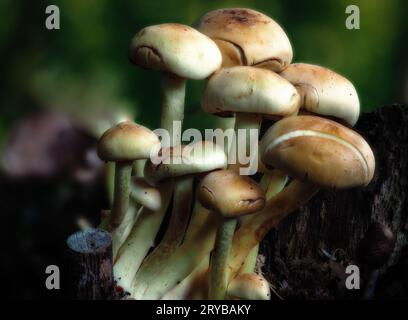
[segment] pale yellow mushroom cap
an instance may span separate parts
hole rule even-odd
[[[236,300],[234,299],[245,300],[270,300],[270,287],[268,282],[263,276],[253,273],[243,273],[245,274],[240,274],[231,281],[228,287],[227,292],[227,299]]]
[[[202,17],[197,24],[197,29],[212,38],[218,45],[223,55],[223,66],[227,67],[235,65],[252,65],[260,67],[267,67],[274,71],[279,72],[286,68],[291,62],[293,55],[292,48],[289,40],[283,29],[272,19],[264,14],[251,9],[241,8],[229,8],[227,9],[220,9],[209,12]]]
[[[158,70],[176,74],[180,77],[197,80],[206,78],[215,71],[220,68],[222,60],[221,54],[215,42],[205,35],[194,29],[185,25],[170,23],[145,27],[132,40],[129,51],[129,58],[132,63],[144,68]]]
[[[342,76],[326,68],[314,65],[302,63],[296,63],[288,66],[280,75],[297,87],[302,99],[301,107],[312,113],[324,116],[334,117],[342,120],[351,125],[354,125],[358,119],[360,111],[360,102],[355,88],[349,80]]]
[[[160,144],[158,136],[152,131],[145,127],[130,121],[126,121],[120,123],[106,131],[98,141],[98,154],[101,159],[105,161],[131,161],[141,159],[146,159],[150,157],[150,153],[153,148],[159,148]]]
[[[139,204],[153,211],[159,210],[161,208],[162,202],[161,194],[158,188],[150,185],[144,178],[138,177],[132,177],[131,184],[131,195],[132,199],[136,201]]]
[[[375,167],[375,158],[369,145],[361,136],[352,130],[334,121],[316,116],[299,116],[282,119],[268,129],[261,141],[259,150],[262,162],[267,165],[276,167],[296,179],[309,181],[323,187],[347,188],[367,185],[373,178]]]
[[[162,149],[159,154],[160,161],[155,161],[158,159],[149,159],[146,163],[144,171],[145,180],[154,185],[166,179],[192,174],[202,173],[224,168],[227,166],[227,158],[223,149],[219,146],[209,141],[198,141],[188,145],[181,145]]]
[[[237,66],[235,67],[222,69],[214,74],[208,81],[202,98],[201,105],[206,112],[212,113],[245,112],[267,116],[286,116],[292,114],[297,111],[300,103],[300,97],[296,89],[291,83],[272,71],[265,69],[246,66]]]
[[[265,198],[264,193],[257,183],[252,179],[246,176],[242,176],[233,171],[227,170],[218,170],[210,173],[203,178],[197,189],[197,199],[205,208],[218,213],[225,218],[231,218],[254,213],[262,209],[265,204]]]

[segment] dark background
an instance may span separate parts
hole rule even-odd
[[[1,163],[0,186],[0,215],[2,222],[0,267],[6,289],[2,292],[6,297],[27,299],[64,297],[63,292],[45,290],[45,267],[50,264],[63,265],[64,239],[77,228],[77,219],[84,216],[93,223],[97,222],[100,208],[107,208],[102,164],[95,158],[94,148],[97,137],[108,127],[124,117],[132,117],[138,122],[154,129],[158,124],[159,100],[159,73],[134,68],[127,60],[127,48],[132,36],[144,26],[166,22],[176,22],[190,25],[209,10],[225,7],[249,7],[263,12],[275,19],[286,30],[294,50],[294,61],[313,63],[328,67],[344,75],[354,83],[359,94],[363,111],[371,111],[382,105],[408,101],[408,43],[407,0],[324,1],[289,1],[285,0],[231,1],[176,0],[170,1],[112,1],[104,0],[26,1],[0,0],[0,7],[0,151]],[[209,128],[216,125],[214,118],[200,111],[199,101],[203,82],[189,81],[187,90],[186,113],[186,127]],[[50,4],[58,5],[61,13],[61,30],[46,30],[45,25],[45,8]],[[359,5],[361,17],[361,30],[348,30],[345,26],[345,8],[351,4]]]

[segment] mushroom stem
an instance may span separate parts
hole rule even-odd
[[[216,237],[214,250],[211,258],[210,265],[209,299],[218,300],[225,299],[225,296],[228,284],[227,277],[227,272],[228,260],[234,233],[237,223],[237,218],[224,218],[218,229]]]
[[[248,255],[239,271],[239,274],[253,273],[255,271],[256,263],[258,255],[259,249],[259,244],[255,245],[250,251]]]
[[[114,194],[113,204],[112,208],[112,212],[109,219],[109,227],[111,231],[118,227],[121,223],[128,209],[129,205],[130,186],[131,176],[133,161],[124,161],[122,162],[116,162],[115,169]]]
[[[111,232],[112,238],[112,255],[114,260],[115,260],[117,253],[119,249],[126,240],[130,233],[130,232],[137,220],[141,211],[138,204],[134,203],[134,204],[130,206],[126,213],[122,222],[118,227]]]
[[[235,113],[235,126],[234,126],[236,137],[236,143],[231,147],[228,159],[230,164],[228,169],[235,171],[239,171],[240,168],[245,166],[240,163],[241,157],[244,157],[248,155],[251,157],[250,161],[256,161],[257,166],[257,154],[251,154],[251,147],[254,145],[251,145],[251,138],[250,140],[252,130],[257,130],[256,135],[256,145],[258,142],[258,135],[259,127],[261,122],[261,118],[258,114],[244,113]],[[238,149],[239,143],[238,138],[243,136],[238,133],[242,130],[245,130],[245,154],[240,153]],[[235,158],[235,163],[230,163],[234,160]],[[248,167],[252,164],[249,162]],[[256,148],[253,152],[257,152]]]
[[[163,297],[164,300],[177,300],[192,299],[198,296],[203,297],[207,297],[207,290],[203,290],[202,286],[206,284],[201,282],[206,281],[206,276],[209,264],[209,259],[210,251],[198,266],[196,266],[192,272],[176,286]],[[210,214],[209,210],[205,208],[196,200],[191,219],[184,239],[184,243],[190,241],[204,226],[209,214]],[[215,230],[213,232],[215,235]]]
[[[279,170],[275,169],[270,172],[265,172],[262,177],[260,183],[261,188],[265,191],[265,195],[266,201],[270,201],[275,195],[282,191],[286,184],[288,180],[288,176]],[[254,272],[256,264],[259,247],[259,243],[252,248],[239,272],[241,274]],[[250,218],[243,216],[242,219],[243,220]]]
[[[233,241],[233,245],[231,249],[231,258],[229,264],[229,279],[234,278],[246,259],[252,248],[259,244],[267,233],[283,219],[289,214],[305,204],[318,192],[318,187],[310,183],[302,182],[298,180],[294,180],[281,192],[268,200],[264,209],[242,220],[242,224],[235,234]]]
[[[158,211],[153,211],[143,207],[139,215],[137,223],[133,227],[128,237],[119,250],[114,263],[114,273],[118,286],[122,287],[125,291],[130,292],[132,281],[142,262],[151,247],[154,245],[154,241],[169,204],[172,193],[168,190],[173,190],[172,181],[159,186],[160,193],[162,194],[162,202],[161,207]]]
[[[203,260],[210,252],[214,246],[215,234],[219,219],[217,215],[209,214],[203,226],[188,242],[184,242],[168,259],[166,263],[146,290],[144,295],[144,299],[149,299],[153,300],[162,298],[164,294],[165,294],[171,290],[191,273]]]
[[[192,195],[193,176],[187,176],[177,179],[174,192],[172,213],[168,227],[159,245],[147,257],[143,262],[133,281],[132,287],[132,291],[136,300],[139,300],[143,298],[143,294],[148,285],[153,281],[156,274],[161,270],[167,259],[181,243],[184,237],[190,215],[190,211]]]
[[[181,132],[173,132],[173,125],[174,121],[180,121],[181,126],[184,118],[184,106],[186,82],[184,78],[183,78],[171,73],[163,73],[162,79],[161,96],[161,128],[167,130],[170,136],[170,146],[174,146],[180,144],[181,138]]]

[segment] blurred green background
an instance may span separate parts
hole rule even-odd
[[[368,111],[388,103],[403,102],[406,70],[408,24],[406,17],[408,10],[408,2],[404,0],[332,0],[297,1],[279,0],[205,0],[140,1],[136,0],[109,1],[105,0],[71,0],[33,1],[1,0],[0,41],[1,52],[0,87],[0,141],[4,140],[8,130],[15,120],[27,114],[43,109],[61,110],[77,117],[87,125],[92,126],[98,117],[107,117],[111,112],[130,113],[141,123],[153,128],[158,125],[159,101],[159,73],[137,69],[128,62],[127,55],[128,44],[133,35],[144,26],[166,22],[178,22],[190,25],[203,14],[212,9],[226,7],[249,7],[263,12],[275,19],[286,30],[294,49],[294,61],[314,63],[328,67],[348,77],[355,85],[359,93],[363,110]],[[199,101],[203,83],[190,81],[188,85],[186,113],[186,126],[201,128],[213,126],[213,118],[200,112]],[[50,30],[45,29],[45,8],[50,4],[58,5],[61,13],[61,30]],[[349,30],[345,28],[346,7],[351,4],[359,5],[361,15],[361,30]]]

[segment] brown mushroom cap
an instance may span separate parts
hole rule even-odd
[[[105,161],[131,161],[141,159],[146,159],[150,157],[150,153],[153,148],[159,148],[160,142],[156,134],[147,128],[130,121],[125,121],[107,130],[98,141],[98,154],[101,159]]]
[[[268,129],[261,141],[260,146],[261,161],[268,165],[274,166],[297,179],[310,181],[323,187],[347,188],[366,185],[372,180],[375,167],[375,160],[371,148],[361,136],[352,130],[334,121],[314,116],[298,116],[286,118],[276,123]]]
[[[247,176],[241,176],[237,173],[229,170],[220,170],[212,172],[205,176],[198,186],[197,193],[197,199],[204,207],[212,211],[217,212],[225,218],[231,218],[254,213],[262,209],[265,204],[265,198],[264,193],[257,183]]]
[[[237,66],[235,67],[222,69],[214,74],[208,81],[201,102],[203,108],[206,112],[224,114],[230,112],[234,112],[258,114],[266,116],[286,116],[292,114],[297,111],[300,103],[300,97],[296,89],[291,83],[270,70],[246,66]]]
[[[302,63],[296,63],[288,66],[280,75],[296,86],[303,99],[301,107],[312,113],[325,116],[331,116],[342,120],[351,125],[354,125],[358,119],[360,111],[360,105],[358,95],[354,86],[349,80],[338,74],[326,68],[314,65]]]
[[[132,63],[147,69],[153,69],[173,73],[181,77],[191,79],[203,79],[207,77],[215,71],[221,66],[222,59],[221,54],[216,44],[209,37],[190,27],[185,25],[170,23],[145,27],[132,40],[129,51],[129,58]]]
[[[213,170],[225,168],[227,165],[227,158],[223,149],[219,146],[209,141],[198,141],[188,145],[181,145],[173,147],[164,148],[160,151],[161,161],[157,164],[150,158],[146,163],[144,173],[145,179],[150,183],[154,185],[159,183],[167,179],[174,178],[186,175],[208,172]]]
[[[251,65],[265,67],[277,72],[281,71],[289,65],[293,56],[292,48],[289,40],[283,29],[273,20],[269,17],[261,13],[254,10],[242,8],[229,8],[215,10],[207,13],[197,22],[197,29],[212,38],[218,45],[223,55],[223,66],[226,67],[236,65]]]

